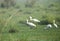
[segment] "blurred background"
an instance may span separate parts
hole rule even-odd
[[[0,0],[0,41],[59,41],[60,39],[60,0]],[[29,28],[31,27],[27,25],[26,20],[28,19],[30,22],[29,17],[29,16],[33,16],[32,17],[37,19],[41,22],[39,23],[32,22],[35,24],[36,24],[37,27],[32,29]],[[52,28],[50,28],[47,30],[44,29],[47,25],[48,24],[50,23],[52,26]],[[53,25],[53,20],[55,20],[57,25],[58,25],[58,28],[55,28]]]

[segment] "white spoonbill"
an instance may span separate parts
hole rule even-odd
[[[46,25],[46,28],[43,29],[53,28],[52,27],[52,26],[53,25],[50,24]]]
[[[36,27],[36,25],[34,23],[30,22],[29,23],[27,19],[27,24],[32,27]]]
[[[37,22],[41,22],[37,19],[32,19],[31,15],[30,17],[29,17],[31,21]]]

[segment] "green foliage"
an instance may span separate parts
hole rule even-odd
[[[0,41],[59,41],[60,40],[60,28],[55,28],[53,27],[51,29],[48,29],[48,30],[44,30],[45,27],[46,27],[46,23],[52,23],[53,22],[53,20],[56,20],[56,22],[57,24],[60,24],[59,22],[60,22],[60,14],[58,14],[50,10],[48,10],[47,8],[46,5],[42,5],[42,4],[36,4],[36,7],[33,7],[33,8],[26,8],[25,5],[21,4],[15,6],[15,8],[9,8],[10,9],[0,8]],[[41,26],[40,24],[36,24],[37,26],[36,28],[30,29],[30,27],[26,25],[26,19],[29,19],[29,16],[32,16],[34,18],[38,19],[38,20],[42,20],[43,23],[45,23],[45,25],[42,24]],[[13,17],[9,21],[8,20],[10,16],[13,15]],[[6,27],[4,27],[7,21],[7,24]],[[18,11],[17,14],[16,11]],[[46,11],[49,13],[46,13]],[[56,17],[56,14],[58,17]],[[55,10],[55,8],[53,10]],[[39,5],[39,8],[38,5]],[[47,9],[47,10],[44,9]],[[60,13],[60,12],[57,12]],[[26,13],[26,14],[23,14]],[[30,14],[30,13],[32,13]],[[59,6],[60,6],[60,5]],[[46,8],[45,7],[46,7]],[[56,8],[57,8],[57,7]],[[58,9],[59,10],[59,9]],[[18,10],[19,10],[19,11]],[[15,13],[16,13],[16,14]],[[15,14],[15,15],[14,14]],[[44,21],[44,22],[43,22]],[[60,26],[59,26],[60,27]],[[10,32],[10,33],[9,33]],[[16,32],[16,33],[15,32]]]
[[[42,16],[42,22],[41,20],[42,24],[47,24],[51,23],[52,24],[54,19],[55,21],[56,19],[56,17],[52,14],[47,14]]]
[[[55,20],[55,16],[50,14],[48,14],[46,18],[46,19],[48,22],[49,23],[53,23],[53,20]]]
[[[59,25],[57,26],[60,26],[60,16],[57,16],[56,19],[57,22],[55,22]]]
[[[0,0],[1,3],[0,4],[1,8],[8,8],[12,6],[15,6],[16,3],[15,0],[4,0],[2,1]]]

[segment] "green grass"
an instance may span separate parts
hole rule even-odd
[[[0,8],[0,41],[59,41],[60,40],[60,28],[55,28],[55,27],[49,29],[49,30],[44,30],[44,28],[46,25],[40,25],[40,24],[37,24],[37,27],[33,29],[30,29],[30,27],[28,26],[25,23],[26,22],[26,19],[29,19],[29,16],[35,17],[33,17],[43,21],[42,20],[46,18],[42,18],[43,16],[48,16],[48,17],[51,17],[51,16],[56,18],[57,16],[60,17],[60,14],[59,15],[57,11],[55,11],[55,9],[52,9],[53,11],[51,11],[51,9],[47,9],[47,10],[45,10],[46,8],[38,7],[38,6],[34,7],[34,8],[25,8],[25,7],[18,8],[22,10],[22,12],[18,11],[18,9],[15,8],[3,9],[3,8]],[[19,31],[15,33],[9,33],[8,31],[9,31],[9,29],[13,28]],[[28,14],[24,12],[31,12],[31,14]],[[9,19],[12,16],[12,18],[11,19]],[[59,7],[58,10],[60,10]],[[37,10],[39,10],[38,12]],[[51,18],[49,19],[50,20]],[[56,15],[58,15],[56,16]],[[6,24],[6,23],[8,23]],[[7,25],[5,26],[5,25]],[[57,8],[57,7],[56,8]],[[55,12],[56,12],[56,13]],[[60,13],[60,12],[59,12]],[[12,15],[13,15],[13,16]],[[53,19],[52,19],[53,20]]]

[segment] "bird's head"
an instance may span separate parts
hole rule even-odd
[[[32,18],[31,15],[30,18]]]
[[[30,20],[32,19],[31,15],[30,18],[29,16]]]

